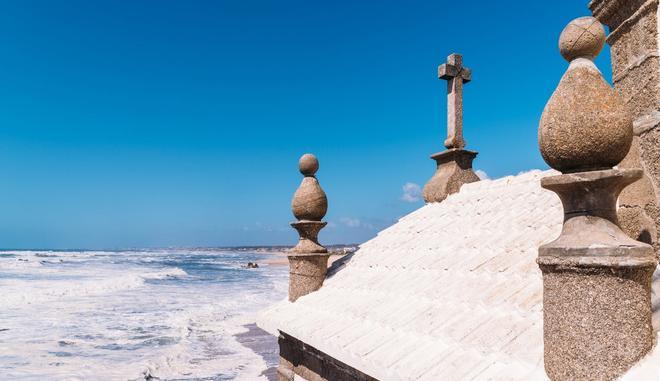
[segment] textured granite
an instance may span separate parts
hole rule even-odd
[[[430,157],[436,161],[436,171],[432,177],[426,184],[423,189],[423,195],[426,202],[441,202],[449,195],[458,192],[463,185],[469,183],[479,181],[478,177],[474,172],[472,168],[472,163],[478,152],[459,149],[450,149],[434,155]]]
[[[612,380],[623,374],[649,351],[653,344],[653,334],[650,311],[650,287],[653,268],[627,269],[570,267],[558,268],[541,266],[543,272],[544,340],[544,355],[547,374],[553,380]]]
[[[570,22],[562,32],[559,41],[559,48],[562,55],[567,61],[571,61],[576,58],[582,57],[592,59],[596,57],[602,49],[605,43],[605,32],[603,26],[594,17],[581,17]]]
[[[653,192],[649,197],[653,197],[656,199],[652,202],[645,202],[647,194],[641,200],[639,204],[644,210],[646,215],[655,222],[656,228],[656,236],[650,235],[653,240],[656,253],[660,258],[660,241],[657,235],[660,230],[660,202],[658,196],[660,193],[660,129],[656,128],[646,132],[640,136],[640,140],[641,154],[644,165],[643,166],[645,173],[651,180]],[[644,229],[644,220],[640,221],[640,228]],[[652,191],[647,188],[647,193]]]
[[[315,221],[306,221],[291,222],[291,226],[296,229],[300,237],[296,246],[292,248],[289,252],[293,254],[308,254],[315,253],[313,254],[327,253],[327,249],[318,242],[318,235],[321,229],[327,225],[327,222]]]
[[[660,246],[657,239],[657,232],[660,228],[660,210],[658,206],[658,197],[660,186],[660,175],[657,170],[660,154],[656,132],[660,123],[660,42],[658,34],[658,0],[595,0],[588,4],[594,16],[609,27],[611,32],[607,40],[611,47],[611,57],[614,86],[621,94],[634,119],[634,130],[636,135],[626,159],[618,166],[622,168],[639,168],[645,171],[644,177],[624,191],[619,199],[620,205],[619,218],[622,228],[632,237],[647,242],[653,242],[656,253],[660,253]]]
[[[322,285],[325,279],[329,254],[302,254],[300,255],[289,255],[288,258],[290,267],[289,284],[289,301],[294,302],[300,297],[308,294],[319,289]]]
[[[471,81],[471,70],[463,66],[461,54],[452,54],[447,57],[447,62],[438,67],[438,77],[447,81],[447,128],[448,136],[444,143],[447,150],[435,154],[430,157],[436,161],[436,171],[429,181],[425,185],[423,191],[425,202],[441,202],[450,194],[458,192],[463,184],[480,181],[472,169],[472,162],[476,156],[476,152],[464,150],[466,143],[463,137],[463,96],[462,92],[463,84]]]
[[[651,246],[632,239],[617,227],[616,201],[621,190],[641,177],[641,169],[592,171],[550,177],[542,179],[542,186],[557,193],[562,201],[565,216],[561,234],[556,240],[540,247],[537,261],[543,273],[544,339],[544,356],[545,368],[551,380],[612,380],[623,374],[651,350],[654,338],[652,323],[651,278],[657,263]]]
[[[540,149],[546,162],[565,174],[542,179],[541,185],[557,194],[562,202],[564,217],[562,232],[556,240],[540,246],[537,261],[543,274],[544,362],[547,374],[553,381],[584,380],[613,380],[624,374],[652,349],[654,340],[652,321],[651,284],[657,261],[651,246],[633,239],[618,227],[617,201],[624,188],[644,177],[642,169],[610,169],[628,156],[627,165],[633,165],[637,156],[628,154],[633,140],[632,117],[621,96],[605,82],[592,60],[603,46],[604,30],[594,18],[580,18],[570,23],[560,38],[560,53],[572,63],[545,108],[539,128]],[[631,190],[630,194],[639,198],[640,187]],[[628,225],[633,216],[624,212]]]
[[[598,169],[610,168],[617,164],[626,156],[632,141],[632,119],[626,109],[622,99],[605,81],[600,72],[590,60],[579,58],[573,61],[546,105],[541,118],[539,129],[539,144],[543,158],[550,166],[563,172],[574,172]]]
[[[304,154],[299,161],[299,170],[304,176],[303,180],[296,191],[292,200],[292,211],[295,217],[299,220],[304,220],[319,221],[325,216],[328,206],[327,198],[317,179],[314,176],[319,167],[318,161],[314,155],[310,154]]]
[[[298,233],[300,238],[296,246],[289,251],[288,258],[290,266],[289,287],[289,301],[294,302],[300,297],[308,294],[319,289],[323,283],[327,270],[327,263],[329,256],[327,249],[318,242],[318,235],[320,231],[328,223],[321,221],[327,212],[328,202],[325,194],[314,176],[320,166],[317,159],[313,154],[304,154],[299,161],[299,169],[305,178],[295,193],[292,202],[292,211],[298,221],[290,224]]]
[[[465,147],[466,143],[463,136],[463,84],[471,81],[471,70],[463,66],[462,61],[462,55],[454,53],[447,57],[447,62],[439,66],[438,71],[438,77],[447,81],[447,126],[448,136],[444,143],[445,147],[449,149],[461,149]]]
[[[648,0],[591,0],[588,5],[594,16],[600,20],[604,24],[609,26],[613,30],[615,30],[640,8],[643,4],[649,2]]]

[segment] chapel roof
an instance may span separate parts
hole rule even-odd
[[[281,331],[368,375],[381,380],[545,380],[543,354],[542,277],[536,261],[539,246],[556,238],[561,231],[563,216],[561,203],[556,195],[540,187],[540,179],[558,172],[535,170],[518,175],[463,185],[460,191],[439,203],[430,203],[407,215],[366,243],[340,266],[331,272],[320,289],[300,298],[294,303],[283,301],[264,311],[258,319],[258,325],[276,335]],[[660,295],[653,293],[654,325],[656,332],[660,323]],[[657,270],[652,284],[660,293],[660,274]],[[657,349],[651,356],[660,357]]]

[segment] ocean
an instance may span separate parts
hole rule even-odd
[[[88,251],[0,251],[0,379],[8,380],[267,380],[264,371],[276,365],[241,344],[237,338],[245,334],[257,311],[287,296],[288,266],[267,265],[273,254],[241,250],[179,250]],[[261,266],[256,269],[244,268],[248,262],[256,262]]]

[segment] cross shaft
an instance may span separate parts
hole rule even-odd
[[[455,148],[460,149],[464,148],[466,143],[463,137],[463,84],[468,83],[471,79],[471,69],[462,66],[462,55],[453,53],[447,57],[447,62],[439,66],[438,71],[438,75],[440,79],[447,80],[447,126],[448,136],[444,143],[445,147],[449,149]]]

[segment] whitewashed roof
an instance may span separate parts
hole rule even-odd
[[[536,261],[538,246],[559,236],[563,217],[561,203],[555,194],[540,187],[540,178],[557,172],[532,171],[521,175],[463,185],[460,192],[439,203],[428,204],[413,212],[363,245],[346,263],[327,279],[321,289],[291,303],[283,301],[263,312],[258,320],[258,325],[274,334],[280,330],[373,377],[384,380],[546,380],[543,363],[542,302],[542,280]],[[654,323],[660,323],[660,313],[655,312]],[[654,306],[657,311],[659,302],[654,294]],[[656,275],[654,285],[660,285],[660,277]]]

